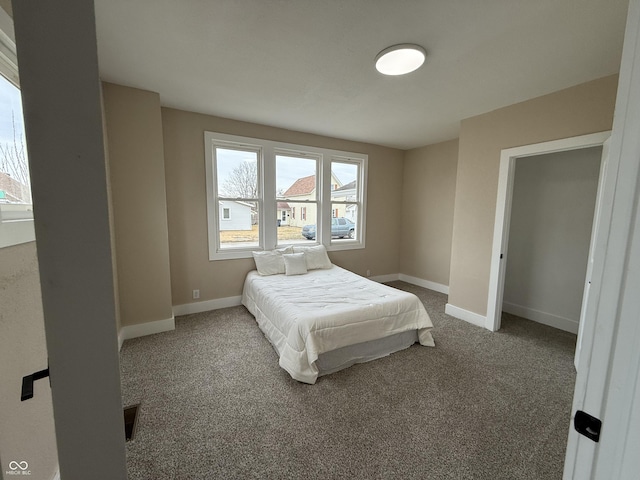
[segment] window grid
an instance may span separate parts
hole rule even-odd
[[[272,141],[205,132],[207,181],[207,209],[209,237],[209,252],[210,260],[251,257],[251,252],[257,250],[268,250],[277,246],[297,243],[308,244],[308,235],[292,238],[286,236],[287,232],[308,224],[317,232],[317,237],[311,239],[324,244],[328,250],[364,249],[366,190],[366,178],[367,156],[311,147],[284,144]],[[251,198],[220,195],[217,177],[216,148],[255,152],[257,159],[257,195]],[[219,206],[221,201],[252,203],[254,207],[251,212],[252,223],[259,226],[259,235],[254,244],[238,245],[238,248],[221,248],[219,223],[223,214]],[[316,190],[311,199],[291,198],[282,195],[282,187],[276,188],[276,160],[280,155],[296,158],[316,160]],[[351,179],[336,178],[331,169],[335,162],[353,164],[357,172],[357,199],[333,202],[332,193],[355,181]],[[332,242],[331,220],[349,206],[354,209],[357,235],[341,238],[339,242]],[[236,211],[235,206],[227,214],[233,219]],[[315,213],[300,203],[314,207]],[[279,224],[286,225],[287,229],[278,229]],[[297,219],[296,227],[292,225],[292,219]],[[346,206],[337,208],[338,204]]]

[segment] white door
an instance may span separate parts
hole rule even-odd
[[[94,3],[82,0],[71,0],[62,2],[17,1],[13,3],[15,35],[18,55],[34,207],[34,220],[51,386],[51,392],[61,479],[122,480],[127,478],[124,428],[119,369],[113,270],[99,72],[98,68]],[[36,396],[23,407],[27,408],[38,400]]]
[[[598,240],[594,250],[590,289],[581,334],[582,338],[564,471],[564,479],[635,479],[640,471],[640,351],[640,240],[640,138],[637,133],[640,129],[640,0],[631,0],[629,8],[607,172],[603,193],[605,200],[613,202],[609,222],[600,217],[597,234]],[[602,420],[601,434],[597,443],[573,429],[573,421],[578,410]]]
[[[594,215],[586,276],[580,316],[579,321],[579,327],[574,362],[576,369],[578,369],[580,352],[582,343],[583,333],[583,326],[587,309],[588,302],[591,301],[591,305],[597,304],[597,298],[590,298],[591,288],[591,280],[593,272],[594,258],[598,237],[599,226],[601,222],[608,223],[610,221],[612,205],[611,201],[603,202],[604,198],[604,187],[606,183],[607,168],[609,156],[609,151],[611,140],[609,139],[604,142],[602,152],[602,157],[596,201],[596,207]],[[605,240],[601,234],[600,242]]]

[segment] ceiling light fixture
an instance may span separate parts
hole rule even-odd
[[[403,75],[415,71],[424,63],[426,55],[426,50],[418,45],[412,44],[398,44],[382,50],[376,57],[375,64],[377,70],[381,73],[387,75]]]

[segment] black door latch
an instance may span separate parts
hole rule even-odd
[[[27,376],[23,377],[22,381],[21,402],[27,400],[33,397],[33,384],[35,380],[38,380],[49,376],[49,368],[39,371]]]
[[[579,433],[596,442],[599,442],[600,433],[602,424],[601,420],[590,415],[585,412],[577,410],[574,419],[574,427]]]

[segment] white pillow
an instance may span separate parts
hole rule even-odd
[[[328,256],[324,245],[317,245],[319,246],[305,247],[294,247],[293,250],[296,253],[304,253],[308,270],[321,269],[328,269],[332,267],[332,264]]]
[[[293,253],[291,254],[284,254],[283,256],[285,267],[285,272],[287,276],[294,275],[307,274],[307,266],[305,257],[305,253]]]
[[[291,253],[293,250],[292,246],[287,247],[270,251],[256,251],[252,252],[256,267],[259,274],[265,276],[277,274],[285,274],[285,266],[283,258],[283,254]]]

